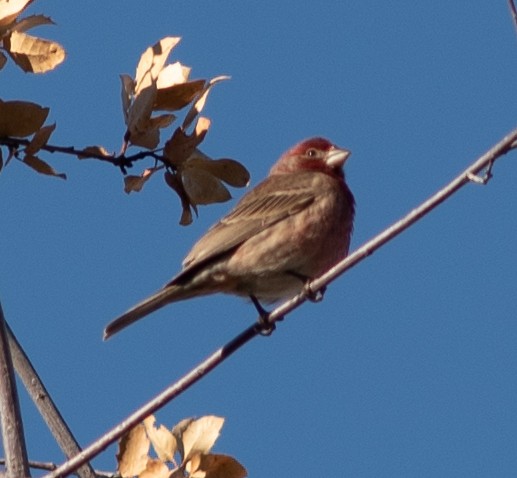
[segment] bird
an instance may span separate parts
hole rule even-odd
[[[267,178],[243,196],[231,211],[208,230],[194,245],[184,260],[181,271],[161,289],[109,323],[104,330],[104,340],[140,319],[170,303],[215,293],[225,293],[250,298],[262,317],[265,311],[260,302],[272,303],[288,298],[302,291],[309,281],[325,272],[348,254],[355,215],[355,199],[345,180],[343,167],[351,152],[334,144],[322,137],[314,137],[300,142],[284,153],[271,169]]]

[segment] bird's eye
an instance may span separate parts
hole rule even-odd
[[[314,158],[318,156],[318,150],[314,148],[311,148],[306,151],[306,156],[312,158]]]

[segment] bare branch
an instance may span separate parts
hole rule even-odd
[[[48,462],[44,462],[29,460],[28,464],[31,469],[37,469],[47,471],[54,471],[58,466],[54,463]],[[114,476],[114,472],[107,471],[95,470],[94,472],[96,477],[105,478],[110,478]],[[0,465],[5,465],[5,459],[0,458]],[[79,476],[81,474],[75,473]]]
[[[66,457],[70,458],[80,453],[81,449],[45,387],[33,366],[19,343],[6,322],[6,332],[14,366],[17,373],[29,394]],[[82,478],[95,478],[95,473],[93,469],[89,464],[86,464],[78,469],[77,474]]]
[[[431,211],[462,187],[473,180],[474,176],[479,180],[474,181],[485,183],[490,179],[493,162],[516,146],[517,138],[517,129],[515,129],[448,184],[411,212],[376,236],[320,277],[312,281],[304,291],[282,304],[269,314],[267,321],[261,320],[245,330],[227,344],[216,351],[197,366],[150,401],[85,449],[78,455],[62,465],[45,477],[55,478],[67,475],[97,455],[145,418],[185,391],[251,339],[274,326],[277,321],[282,320],[287,313],[298,307],[312,295],[314,291],[318,291],[377,250]],[[478,176],[483,170],[487,170],[483,176]]]
[[[20,410],[12,361],[8,341],[4,315],[0,303],[0,414],[2,429],[2,434],[6,458],[7,478],[13,478],[26,477],[30,476],[27,454],[24,437],[24,433]]]
[[[517,30],[517,10],[514,0],[508,0],[509,5],[513,20],[514,24]]]
[[[127,168],[132,168],[133,162],[149,157],[162,161],[162,157],[157,153],[161,150],[146,150],[127,156],[125,154],[115,155],[105,155],[91,151],[87,151],[70,146],[62,146],[47,144],[39,148],[50,153],[59,153],[71,155],[78,157],[79,159],[87,157],[107,162],[121,168],[125,175]],[[12,148],[16,149],[30,145],[30,140],[23,138],[17,138],[5,137],[0,139],[0,144]]]

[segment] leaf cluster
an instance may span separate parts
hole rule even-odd
[[[44,73],[51,70],[64,61],[66,54],[64,48],[58,43],[30,35],[25,32],[37,26],[55,24],[50,18],[43,15],[32,15],[22,19],[18,18],[33,0],[0,0],[0,49],[5,51],[18,67],[25,72],[38,73]],[[7,63],[7,56],[0,50],[0,70]]]
[[[126,193],[141,191],[146,183],[158,172],[163,172],[165,183],[180,199],[182,210],[180,224],[189,225],[198,206],[227,201],[232,197],[226,186],[243,187],[249,183],[249,172],[241,163],[229,158],[213,159],[199,149],[212,122],[201,114],[212,86],[230,77],[220,75],[210,80],[190,78],[191,68],[178,62],[166,64],[172,50],[180,41],[180,37],[165,37],[146,49],[139,59],[134,78],[127,74],[120,75],[122,108],[126,129],[120,154],[110,153],[102,145],[90,146],[80,149],[55,146],[47,144],[56,125],[44,125],[49,113],[49,108],[25,101],[0,101],[0,145],[7,146],[8,154],[5,162],[0,148],[0,170],[15,158],[39,173],[66,179],[66,175],[56,170],[36,154],[42,150],[76,155],[80,159],[90,158],[108,162],[120,168],[124,176],[124,189]],[[46,41],[39,39],[29,41],[23,31],[31,27],[53,22],[47,17],[35,15],[19,20],[18,16],[32,1],[0,0],[0,41],[7,52],[19,66],[31,64],[32,68],[24,71],[42,72],[54,67],[65,58],[64,50],[58,45],[50,49],[45,47]],[[188,107],[183,120],[160,148],[161,132],[176,120],[176,112]],[[135,161],[151,157],[155,162],[138,174],[127,174],[127,169],[133,167]],[[14,40],[24,34],[23,48],[13,49]],[[145,149],[133,155],[127,154],[130,145]],[[0,68],[7,59],[4,54],[0,59]],[[36,68],[36,59],[41,61]]]
[[[143,478],[243,478],[248,475],[245,469],[236,459],[226,455],[210,453],[224,423],[224,419],[216,416],[205,416],[197,419],[191,418],[182,420],[170,430],[163,425],[156,427],[155,418],[152,414],[121,438],[117,458],[119,474],[124,478],[138,477]],[[151,445],[154,452],[151,456]]]

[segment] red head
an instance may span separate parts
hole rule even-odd
[[[350,151],[338,147],[334,145],[326,139],[319,137],[315,137],[301,142],[296,145],[283,154],[276,164],[271,168],[270,175],[281,174],[303,171],[317,171],[342,178],[343,174],[342,168],[345,162],[350,155]]]

